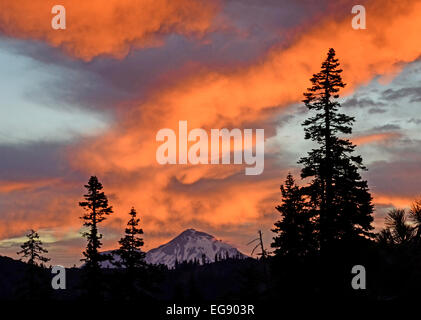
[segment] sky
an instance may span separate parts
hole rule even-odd
[[[85,241],[81,236],[81,216],[83,211],[78,205],[85,191],[84,186],[91,175],[97,175],[115,211],[102,225],[104,250],[116,248],[132,205],[138,210],[144,231],[145,251],[171,239],[186,228],[193,228],[207,232],[235,246],[248,255],[252,248],[246,245],[262,229],[266,245],[270,246],[273,223],[280,218],[275,209],[281,200],[279,187],[289,171],[299,179],[300,166],[296,162],[314,146],[305,139],[301,124],[309,115],[301,101],[312,74],[318,72],[329,48],[334,48],[340,61],[346,86],[341,95],[343,111],[356,119],[351,138],[368,169],[363,175],[368,182],[375,206],[375,227],[381,229],[385,213],[392,207],[406,208],[421,194],[421,37],[421,1],[364,0],[358,3],[366,7],[367,25],[366,30],[355,30],[351,26],[353,1],[276,0],[153,0],[101,1],[64,0],[60,2],[66,9],[66,30],[52,30],[51,25],[53,1],[3,0],[0,6],[0,254],[17,258],[16,252],[30,227],[38,230],[49,251],[52,264],[79,265]],[[155,154],[157,149],[156,133],[163,128],[177,129],[179,120],[187,120],[189,128],[265,128],[265,170],[260,176],[245,176],[243,165],[158,165]]]

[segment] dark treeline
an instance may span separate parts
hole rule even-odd
[[[373,231],[373,205],[366,181],[362,179],[360,172],[365,170],[361,156],[355,154],[355,145],[345,137],[351,134],[354,118],[340,112],[339,91],[346,86],[341,77],[342,71],[334,50],[330,49],[320,71],[311,77],[311,85],[304,94],[304,103],[311,115],[304,123],[305,138],[314,142],[315,147],[297,162],[301,165],[301,174],[299,178],[289,173],[281,187],[281,202],[276,208],[281,217],[274,224],[273,253],[262,252],[260,259],[241,259],[217,254],[211,264],[206,256],[192,261],[176,261],[175,268],[148,265],[145,261],[143,233],[135,207],[129,211],[127,226],[115,252],[121,259],[113,261],[113,255],[101,254],[102,238],[99,226],[113,211],[98,179],[94,176],[89,179],[83,201],[78,204],[85,211],[81,218],[85,229],[83,236],[88,240],[83,255],[84,267],[67,269],[67,290],[55,291],[49,287],[48,269],[43,265],[49,260],[43,256],[47,253],[36,231],[31,231],[19,254],[28,261],[26,265],[20,265],[14,289],[14,298],[46,298],[68,300],[75,299],[157,301],[163,300],[180,301],[231,300],[266,301],[284,299],[308,299],[312,301],[323,299],[392,300],[406,299],[416,293],[421,284],[421,200],[415,201],[410,210],[394,209],[387,214],[384,229],[377,233]],[[359,280],[360,289],[353,288],[352,283],[356,275],[352,271],[355,266],[362,266],[366,272],[366,281]],[[107,260],[116,267],[112,269],[101,268],[101,264]]]

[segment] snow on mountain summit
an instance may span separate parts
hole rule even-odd
[[[228,244],[223,242],[208,234],[194,229],[187,229],[169,242],[147,252],[145,259],[148,264],[163,264],[172,269],[175,265],[175,261],[182,262],[188,262],[196,260],[202,263],[204,256],[207,262],[215,262],[215,255],[222,258],[231,257],[247,258],[247,256],[243,254],[237,249]],[[100,263],[102,268],[114,268],[115,266],[109,261],[104,261]],[[120,257],[112,251],[107,251],[102,254],[112,254],[114,261],[120,261]]]
[[[227,244],[204,232],[198,231],[194,229],[187,229],[169,242],[147,252],[146,257],[146,262],[150,264],[164,264],[171,268],[175,266],[175,261],[181,262],[186,261],[192,261],[197,258],[201,263],[203,255],[205,256],[207,261],[214,262],[216,255],[224,257],[227,255],[230,257],[234,257],[238,256],[242,258],[247,257],[237,249]]]

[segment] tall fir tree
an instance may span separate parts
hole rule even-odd
[[[84,221],[83,225],[88,228],[88,231],[84,232],[83,235],[87,240],[87,246],[83,254],[85,258],[80,260],[85,262],[85,268],[87,272],[86,282],[88,294],[98,299],[98,295],[102,286],[100,280],[100,263],[110,258],[109,256],[100,254],[99,250],[102,245],[101,241],[102,235],[98,230],[98,224],[104,221],[109,214],[113,212],[112,207],[109,206],[107,197],[102,190],[103,186],[98,180],[96,176],[91,176],[88,183],[85,187],[88,192],[84,196],[85,201],[79,202],[79,206],[85,209],[85,214],[80,218]]]
[[[330,49],[326,59],[322,64],[321,71],[313,75],[311,79],[312,86],[308,88],[303,101],[310,111],[316,111],[315,115],[306,120],[303,124],[305,132],[305,138],[313,141],[319,146],[309,152],[307,156],[300,159],[299,163],[304,165],[301,174],[302,179],[312,178],[310,185],[305,188],[305,192],[309,196],[311,205],[316,211],[318,218],[320,248],[321,252],[328,251],[341,240],[352,241],[367,237],[372,237],[373,205],[366,181],[362,180],[359,170],[365,170],[361,156],[353,155],[355,147],[348,139],[340,138],[339,135],[347,135],[352,133],[352,124],[356,119],[339,112],[341,106],[338,101],[340,89],[345,87],[345,83],[342,81],[340,65],[335,55],[334,49]]]
[[[145,244],[141,236],[143,234],[143,230],[139,226],[140,219],[137,217],[137,213],[135,209],[131,207],[131,211],[129,212],[130,218],[125,229],[125,236],[119,240],[120,248],[115,252],[120,256],[121,260],[120,265],[131,271],[135,269],[143,267],[145,264],[145,253],[141,251],[141,247]]]
[[[275,223],[275,228],[271,230],[278,235],[272,239],[275,241],[270,246],[275,249],[274,253],[278,256],[301,257],[315,252],[317,246],[314,235],[314,224],[311,215],[311,210],[309,210],[301,190],[295,183],[293,176],[289,173],[286,178],[285,184],[280,187],[282,195],[282,204],[276,207],[283,218]]]

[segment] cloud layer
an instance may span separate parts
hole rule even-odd
[[[245,244],[258,228],[268,231],[277,217],[273,209],[280,201],[279,186],[288,171],[298,173],[298,168],[284,159],[293,155],[293,147],[278,139],[277,131],[305,114],[297,107],[313,73],[317,72],[329,48],[334,47],[344,70],[343,76],[347,86],[344,94],[350,98],[344,103],[344,112],[369,112],[391,108],[388,101],[409,95],[415,100],[419,94],[415,87],[406,90],[395,88],[382,92],[383,100],[352,96],[359,87],[367,85],[375,78],[387,83],[408,64],[416,60],[421,54],[421,1],[366,1],[368,30],[351,29],[351,1],[340,1],[333,7],[324,2],[299,1],[287,8],[299,18],[306,17],[300,24],[265,22],[257,17],[254,27],[249,23],[255,6],[249,1],[225,1],[216,6],[200,1],[163,1],[110,1],[106,3],[70,1],[62,3],[67,7],[69,28],[66,32],[55,33],[50,30],[49,9],[28,1],[28,7],[19,12],[16,2],[0,5],[0,31],[9,37],[44,41],[50,46],[62,48],[66,56],[52,54],[47,46],[42,52],[48,52],[55,63],[75,69],[79,76],[64,79],[57,94],[49,94],[51,98],[68,97],[69,104],[111,112],[112,120],[108,129],[95,136],[82,138],[59,148],[59,160],[54,160],[50,172],[36,166],[18,179],[6,175],[0,186],[0,194],[5,201],[1,222],[0,237],[16,236],[29,227],[60,229],[63,225],[75,235],[80,225],[77,203],[84,191],[82,187],[90,175],[98,175],[115,208],[115,213],[106,224],[108,235],[105,241],[107,247],[113,247],[131,206],[135,206],[142,216],[149,247],[159,244],[187,227],[195,227],[227,237],[242,249],[247,250]],[[259,177],[244,176],[243,166],[228,166],[158,165],[155,155],[158,144],[154,136],[162,127],[177,130],[179,120],[187,120],[189,128],[265,128],[266,137],[265,172]],[[414,154],[404,163],[392,157],[372,161],[368,177],[374,184],[375,202],[381,205],[406,205],[415,192],[398,187],[408,182],[412,191],[420,185],[413,179],[420,171]],[[396,144],[405,143],[406,136],[398,125],[379,123],[368,130],[357,132],[351,139],[364,150],[396,150]],[[259,13],[281,8],[279,2],[263,1]],[[302,129],[299,123],[293,123],[292,141],[302,140]],[[265,30],[274,30],[272,34],[264,36],[259,27]],[[84,14],[95,10],[97,14],[87,19]],[[406,170],[417,171],[415,175],[401,174]],[[26,24],[19,18],[23,13],[28,16]],[[43,173],[29,178],[31,171]],[[18,165],[4,163],[17,171]],[[41,60],[39,53],[27,53]],[[248,45],[252,53],[242,53]],[[89,79],[89,86],[82,83],[82,79]],[[12,153],[19,157],[29,152]],[[201,39],[189,37],[205,34]],[[301,157],[308,150],[299,150]],[[394,173],[385,178],[384,172]],[[54,167],[58,161],[63,167]],[[50,153],[57,159],[57,152]],[[24,46],[21,53],[29,50]]]
[[[51,11],[57,1],[3,1],[0,5],[0,31],[11,37],[26,39],[33,39],[45,41],[55,47],[61,47],[70,54],[85,60],[90,60],[98,55],[106,54],[121,58],[125,56],[131,48],[140,48],[161,45],[161,37],[174,32],[190,36],[203,34],[209,30],[218,7],[217,1],[189,0],[172,1],[168,0],[132,0],[126,1],[112,0],[108,1],[96,0],[89,1],[77,0],[66,0],[59,2],[66,8],[66,30],[54,30],[51,26],[51,21],[54,16]]]

